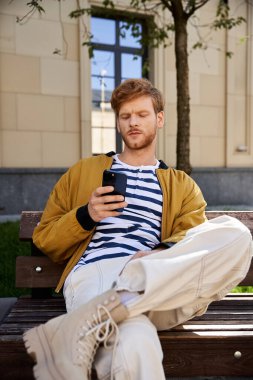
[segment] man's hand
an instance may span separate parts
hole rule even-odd
[[[147,251],[138,251],[131,257],[131,261],[132,260],[146,256],[150,255],[151,254],[157,253],[167,248],[158,248],[153,250]]]
[[[111,186],[105,186],[103,187],[98,187],[91,195],[88,205],[88,211],[91,218],[96,222],[98,222],[105,218],[110,217],[114,217],[120,215],[120,212],[114,210],[126,207],[127,203],[124,201],[124,197],[120,195],[105,195],[108,193],[112,192],[114,188]],[[115,203],[109,203],[111,202],[117,202]]]

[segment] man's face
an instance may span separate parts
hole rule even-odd
[[[151,97],[147,96],[142,96],[128,102],[123,103],[119,111],[117,122],[117,128],[122,137],[125,144],[128,148],[136,150],[145,148],[151,145],[155,140],[157,133],[157,128],[162,128],[164,121],[164,114],[162,111],[157,114],[155,113]]]

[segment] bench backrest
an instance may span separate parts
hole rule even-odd
[[[57,284],[64,267],[64,265],[60,265],[52,262],[49,258],[41,253],[32,243],[32,235],[34,229],[40,220],[42,215],[42,211],[23,211],[21,217],[19,238],[23,241],[31,241],[31,256],[21,256],[17,257],[16,266],[16,287],[37,288],[55,288]],[[253,236],[253,211],[210,211],[206,212],[208,219],[209,219],[226,214],[235,217],[244,223],[250,230]],[[253,286],[253,260],[250,269],[245,279],[241,283],[240,285]]]

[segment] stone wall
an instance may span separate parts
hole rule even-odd
[[[0,169],[0,215],[15,215],[20,214],[22,210],[43,210],[48,197],[54,185],[66,169],[18,169]],[[248,168],[234,169],[209,168],[205,169],[200,168],[193,170],[192,176],[199,185],[208,203],[208,207],[221,206],[228,206],[236,209],[239,205],[247,206],[247,209],[253,209],[253,169]]]

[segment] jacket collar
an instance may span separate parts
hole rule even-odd
[[[166,169],[164,170],[168,169],[168,167],[164,161],[160,160],[159,161],[160,165],[159,163],[159,169]]]
[[[159,169],[168,169],[168,166],[161,160],[159,160]],[[111,152],[106,153],[106,156],[111,157],[115,155],[116,153],[113,151],[109,151]]]
[[[111,157],[115,155],[116,153],[113,151],[109,151],[111,152],[106,153],[106,156]]]

